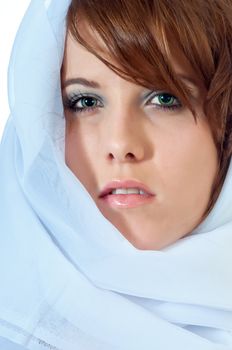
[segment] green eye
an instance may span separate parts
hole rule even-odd
[[[64,107],[68,109],[75,113],[80,113],[91,112],[103,107],[104,105],[101,98],[98,96],[80,93],[73,93],[64,98]]]
[[[159,95],[158,96],[158,100],[161,105],[170,106],[172,106],[174,104],[175,100],[174,96],[173,96],[169,94],[161,94]]]
[[[77,106],[77,107],[84,108],[93,108],[97,106],[97,100],[95,98],[91,97],[85,97],[83,98],[82,98],[78,101]]]
[[[156,93],[152,96],[148,102],[148,104],[155,106],[157,108],[163,109],[170,110],[176,109],[182,107],[181,103],[180,102],[176,97],[171,94],[163,92],[159,93]]]

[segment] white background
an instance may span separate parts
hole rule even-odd
[[[25,12],[31,0],[7,0],[0,2],[0,140],[7,119],[9,115],[8,101],[7,90],[7,72],[8,66],[11,50],[13,43],[18,27]]]

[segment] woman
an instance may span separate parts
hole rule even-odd
[[[16,39],[9,68],[9,91],[11,114],[4,133],[0,150],[1,192],[1,250],[0,333],[4,349],[81,349],[87,350],[104,349],[163,349],[215,350],[232,349],[232,297],[231,258],[232,206],[231,131],[231,73],[232,1],[175,1],[175,7],[167,1],[74,1],[36,0],[31,2]]]

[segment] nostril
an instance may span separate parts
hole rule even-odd
[[[127,152],[126,158],[132,159],[135,158],[134,154],[130,152],[128,154]]]
[[[110,153],[109,156],[110,159],[114,159],[114,157],[112,153]]]
[[[124,159],[129,160],[134,160],[136,158],[134,154],[130,152],[127,153],[123,156],[125,157],[121,157],[120,155],[120,159],[122,160],[126,160]],[[108,157],[110,160],[117,159],[118,157],[112,153],[109,153]]]

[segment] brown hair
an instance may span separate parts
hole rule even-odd
[[[173,45],[179,48],[191,65],[207,89],[207,94],[204,104],[204,111],[209,122],[218,152],[219,163],[218,174],[213,185],[211,199],[205,215],[211,210],[219,194],[227,172],[232,152],[232,0],[112,0],[73,0],[70,6],[67,17],[67,26],[73,37],[86,48],[105,63],[109,67],[124,78],[149,88],[154,88],[158,82],[159,87],[169,88],[192,112],[195,119],[197,118],[189,97],[188,89],[173,70],[171,53]],[[97,41],[93,42],[81,36],[77,22],[83,18],[87,25],[85,29],[91,35],[91,31],[97,34],[102,40],[110,56],[117,64],[115,65],[98,52]]]

